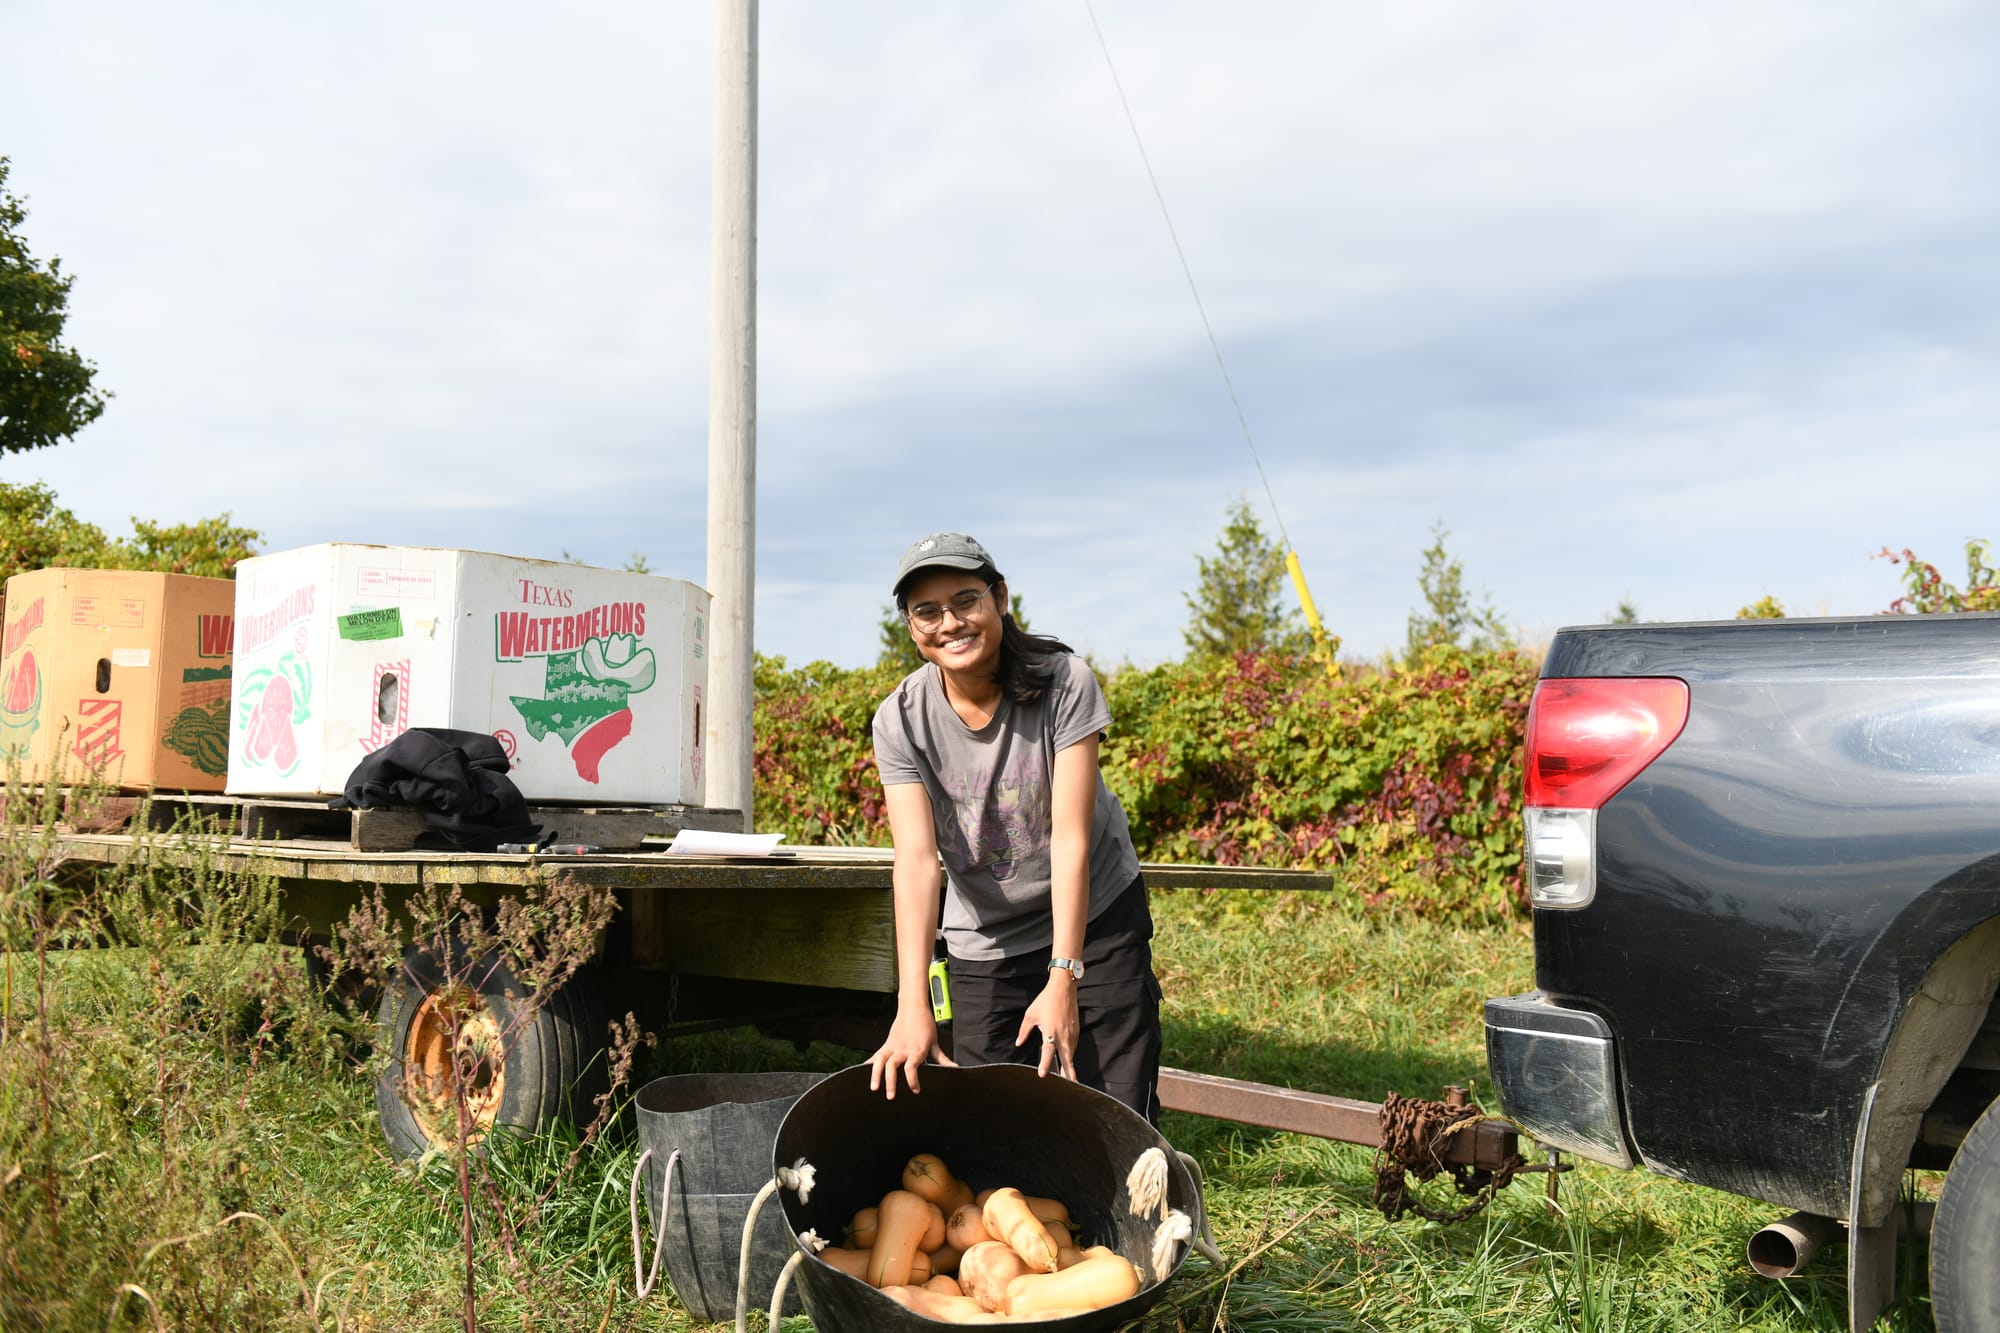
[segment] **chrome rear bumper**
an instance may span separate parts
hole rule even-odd
[[[1505,1113],[1537,1141],[1588,1159],[1627,1169],[1635,1164],[1621,1119],[1614,1037],[1607,1023],[1595,1014],[1557,1004],[1541,992],[1490,999],[1484,1005],[1489,1073]]]

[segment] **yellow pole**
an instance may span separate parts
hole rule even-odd
[[[1337,655],[1341,640],[1326,631],[1311,595],[1296,551],[1287,551],[1285,563],[1314,639],[1316,651],[1321,655],[1331,678],[1338,681],[1341,676]]]

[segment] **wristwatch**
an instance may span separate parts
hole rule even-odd
[[[1048,964],[1048,968],[1052,970],[1061,969],[1069,972],[1075,980],[1079,982],[1083,979],[1085,972],[1085,965],[1081,960],[1052,957]]]

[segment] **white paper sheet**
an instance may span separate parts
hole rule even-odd
[[[686,829],[678,832],[666,851],[670,855],[758,857],[771,855],[785,835],[780,833],[766,834],[745,834]]]

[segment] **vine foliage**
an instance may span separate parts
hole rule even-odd
[[[1114,723],[1101,755],[1102,772],[1127,812],[1142,860],[1338,870],[1346,890],[1360,900],[1458,921],[1495,921],[1526,913],[1520,874],[1519,797],[1522,732],[1536,673],[1533,658],[1511,651],[1477,651],[1444,643],[1353,681],[1334,681],[1310,655],[1269,650],[1112,671],[1104,681]],[[772,657],[758,663],[756,735],[757,824],[794,842],[887,845],[888,834],[869,733],[873,711],[901,677],[895,668],[843,669],[821,661],[795,669]]]

